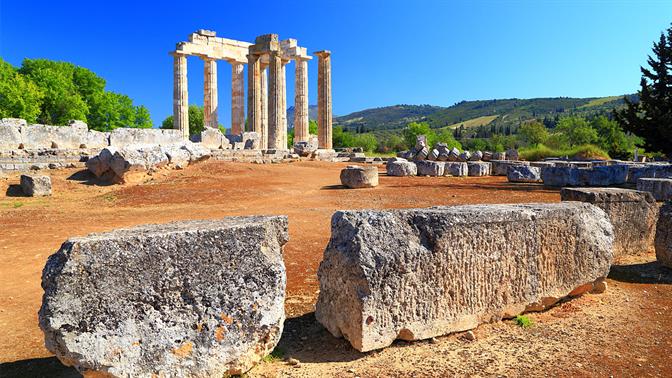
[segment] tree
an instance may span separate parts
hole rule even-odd
[[[40,106],[42,101],[43,95],[38,86],[30,80],[20,75],[14,67],[0,58],[0,118],[21,118],[25,119],[29,122],[36,122],[40,112]]]
[[[591,127],[589,123],[584,118],[576,117],[566,117],[560,119],[556,128],[556,130],[562,133],[566,136],[568,141],[571,146],[581,145],[594,143],[597,141],[598,137],[597,131]]]
[[[601,148],[609,153],[609,155],[615,158],[629,158],[632,154],[635,147],[643,144],[643,139],[633,135],[628,135],[624,132],[616,121],[608,119],[606,116],[598,116],[591,120],[591,126],[598,133],[597,145]]]
[[[406,143],[407,148],[411,148],[415,146],[417,140],[417,136],[421,135],[425,135],[427,139],[428,146],[433,146],[435,139],[435,134],[430,128],[428,122],[411,122],[403,129],[402,134]]]
[[[541,123],[535,120],[531,122],[525,122],[519,129],[518,134],[524,141],[530,145],[535,146],[544,143],[548,137],[548,132],[545,126]]]
[[[617,121],[624,129],[644,138],[645,149],[653,151],[659,151],[672,156],[672,26],[660,35],[659,41],[653,43],[653,56],[649,56],[647,60],[649,68],[640,67],[642,75],[640,82],[640,89],[638,93],[639,101],[631,101],[625,96],[626,107],[622,110],[613,112]]]
[[[202,106],[192,104],[188,106],[189,129],[189,135],[200,135],[204,128],[204,111]],[[171,115],[164,119],[161,126],[162,129],[173,129],[173,116]]]

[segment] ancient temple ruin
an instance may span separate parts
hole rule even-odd
[[[223,60],[229,62],[232,70],[231,99],[231,134],[240,134],[245,131],[256,131],[260,137],[260,149],[287,150],[287,132],[286,65],[291,61],[295,61],[294,142],[306,142],[309,138],[308,87],[308,61],[312,59],[305,47],[300,47],[294,38],[280,41],[276,33],[259,36],[251,43],[217,37],[215,31],[201,30],[189,35],[189,41],[177,43],[176,50],[170,53],[174,58],[174,85],[173,104],[174,128],[181,130],[185,139],[189,137],[187,74],[187,56],[197,56],[204,60],[204,123],[207,128],[218,128],[217,61]],[[332,116],[330,51],[323,50],[314,53],[318,56],[318,142],[320,149],[332,149]],[[247,69],[248,91],[247,96],[247,124],[245,109],[244,65]]]

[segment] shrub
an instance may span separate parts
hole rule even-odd
[[[534,325],[534,323],[532,319],[525,315],[517,315],[514,320],[516,324],[523,328],[528,328]]]
[[[524,160],[532,161],[541,160],[545,158],[554,157],[562,158],[563,157],[568,157],[572,159],[584,160],[601,159],[610,159],[609,155],[598,147],[593,145],[584,145],[568,148],[554,149],[542,144],[536,146],[524,148],[519,151],[520,157]]]

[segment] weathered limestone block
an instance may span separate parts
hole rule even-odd
[[[468,162],[468,176],[489,176],[491,173],[491,162]]]
[[[508,167],[516,165],[529,165],[530,163],[525,161],[521,161],[499,160],[491,160],[491,174],[498,176],[507,176],[508,172]]]
[[[437,143],[435,146],[436,151],[437,149],[438,154],[436,160],[441,161],[447,161],[450,154],[450,150],[445,143]]]
[[[526,165],[508,165],[507,179],[509,182],[532,183],[542,183],[541,174],[541,169],[539,168]]]
[[[491,161],[493,157],[493,153],[488,151],[484,151],[483,153],[482,160],[488,162],[490,162]]]
[[[128,182],[139,178],[143,178],[146,173],[162,167],[169,163],[169,159],[158,144],[150,146],[130,146],[117,150],[110,161],[110,167],[121,182]]]
[[[659,218],[657,222],[657,229],[655,237],[655,248],[657,261],[662,265],[672,269],[672,203],[667,203],[660,208]]]
[[[468,176],[468,164],[465,162],[446,162],[444,168],[444,175],[447,176],[464,177]]]
[[[340,176],[341,184],[351,189],[376,187],[379,183],[377,167],[373,166],[362,167],[362,166],[353,165],[341,170]]]
[[[49,176],[39,175],[20,175],[20,186],[23,193],[27,196],[31,197],[46,196],[50,196],[52,193],[52,187],[51,180]]]
[[[580,170],[580,172],[588,175],[587,179],[580,180],[583,182],[587,181],[586,185],[591,186],[599,186],[622,185],[626,183],[629,169],[629,166],[624,164],[616,164],[612,165],[607,165],[595,166],[588,170]]]
[[[514,149],[510,149],[505,152],[506,159],[509,160],[518,161],[519,159],[519,155],[518,150]]]
[[[496,152],[492,154],[494,155],[493,156],[491,160],[506,160],[506,153],[504,152]]]
[[[421,161],[426,159],[428,157],[429,151],[427,147],[423,147],[423,148],[416,150],[413,151],[413,159],[417,161]]]
[[[417,176],[417,168],[416,163],[407,161],[389,161],[386,165],[386,171],[388,176]]]
[[[144,129],[122,128],[117,128],[110,132],[110,145],[120,148],[125,146],[142,145],[158,145],[163,146],[171,144],[178,144],[184,142],[180,130],[172,129]]]
[[[25,149],[39,149],[43,148],[66,149],[79,149],[83,142],[87,133],[86,129],[82,129],[77,123],[72,126],[53,126],[37,124],[32,124],[27,126],[21,127],[21,131],[23,143]]]
[[[117,149],[114,147],[107,147],[103,148],[99,154],[87,160],[85,164],[88,170],[92,172],[96,177],[101,178],[107,172],[111,169],[110,163],[114,154],[116,153]]]
[[[555,303],[575,289],[602,279],[608,275],[612,259],[613,228],[603,210],[589,204],[574,201],[555,204],[502,205],[482,205],[384,211],[338,211],[332,218],[332,234],[318,272],[320,291],[316,309],[316,319],[337,337],[345,337],[358,351],[368,351],[389,346],[395,339],[418,340],[470,329],[481,323],[512,317],[527,310],[541,310]]]
[[[665,201],[672,200],[672,178],[640,178],[637,182],[637,190],[644,191],[652,193],[653,197],[658,201]]]
[[[641,165],[642,164],[635,165],[633,164],[629,165],[629,169],[627,182],[632,184],[636,184],[640,178],[672,178],[672,164],[660,163],[649,163],[651,164]]]
[[[460,160],[460,153],[458,149],[454,147],[450,150],[448,157],[448,161],[453,161],[455,162]]]
[[[211,155],[212,151],[208,148],[199,143],[195,143],[188,141],[182,141],[181,148],[187,151],[190,156],[189,160],[191,163],[200,161],[208,159]]]
[[[439,160],[438,159],[440,154],[438,149],[432,149],[429,154],[428,159],[428,160],[433,161]]]
[[[19,124],[19,119],[9,119],[5,118],[0,121],[0,150],[15,150],[22,146],[23,146],[23,139],[21,133],[21,128]],[[21,121],[25,122],[25,120],[20,120]]]
[[[28,125],[26,120],[25,119],[15,118],[4,118],[0,119],[0,126],[9,126],[18,128],[23,127]]]
[[[82,136],[81,141],[79,148],[86,148],[90,149],[103,148],[110,146],[109,145],[110,132],[101,132],[94,130],[89,130],[84,132]]]
[[[550,161],[536,161],[532,162],[529,162],[529,165],[533,167],[541,168],[548,167],[554,167],[555,165],[555,163]]]
[[[300,156],[307,157],[314,153],[319,147],[319,142],[317,136],[311,135],[307,141],[297,142],[294,146],[294,152]]]
[[[541,174],[544,185],[556,187],[573,186],[580,186],[579,169],[577,168],[556,165],[553,167],[543,167],[541,170]]]
[[[286,276],[281,250],[288,239],[287,217],[232,217],[219,220],[187,221],[117,230],[68,240],[47,261],[42,278],[44,294],[38,322],[45,335],[45,346],[64,363],[92,376],[121,377],[218,377],[243,373],[259,362],[278,342],[283,329]]]
[[[257,150],[261,148],[261,139],[259,133],[255,132],[244,132],[242,135],[242,141],[244,144],[244,149],[250,149]]]
[[[470,160],[471,158],[471,153],[468,151],[463,151],[459,156],[458,161],[462,161],[465,162]]]
[[[224,137],[219,129],[211,128],[205,128],[201,133],[201,143],[204,147],[212,149],[218,149],[222,148],[222,140]]]
[[[167,157],[169,161],[169,165],[173,167],[178,169],[182,169],[189,165],[191,157],[190,153],[180,145],[168,145],[166,146],[161,146],[161,150]]]
[[[471,161],[481,161],[483,157],[483,153],[481,151],[477,150],[478,151],[475,151],[469,159]]]
[[[417,171],[417,176],[443,176],[444,172],[444,162],[428,161],[416,161]]]
[[[614,229],[614,236],[613,251],[614,257],[629,255],[635,255],[640,253],[653,251],[658,209],[654,198],[650,193],[639,191],[617,188],[562,188],[561,193],[561,201],[577,201],[590,203],[601,208],[609,217]]]

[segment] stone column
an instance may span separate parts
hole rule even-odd
[[[189,138],[188,98],[187,75],[187,57],[181,54],[173,53],[174,61],[174,82],[173,105],[173,128],[181,130],[185,139]]]
[[[231,129],[230,133],[235,135],[240,134],[244,131],[245,125],[244,91],[244,65],[241,63],[232,63],[232,97],[231,99],[232,103],[231,107],[232,111],[231,116]]]
[[[281,125],[281,129],[282,149],[288,149],[287,142],[288,137],[287,134],[288,127],[287,126],[287,112],[286,89],[286,64],[289,63],[283,61],[281,65],[280,79],[281,83],[281,93],[280,91],[281,99],[281,118],[282,120]]]
[[[309,141],[309,115],[308,92],[308,60],[297,58],[295,61],[295,93],[294,116],[294,142]]]
[[[266,66],[262,65],[261,74],[261,122],[261,126],[262,134],[260,135],[261,143],[261,149],[268,149],[268,134],[269,130],[268,125],[268,71]]]
[[[216,60],[208,58],[204,58],[204,127],[218,129],[218,118],[217,114],[218,110],[218,100],[217,77],[217,64]]]
[[[268,149],[286,149],[286,146],[282,147],[282,93],[282,81],[281,77],[282,69],[282,61],[278,52],[274,51],[269,54],[269,92],[268,96],[269,116]]]
[[[320,149],[332,149],[332,105],[331,82],[331,78],[330,51],[324,50],[315,53],[318,57],[318,143]]]
[[[254,131],[262,135],[261,131],[261,60],[259,55],[250,54],[248,57],[248,108],[247,131]]]

